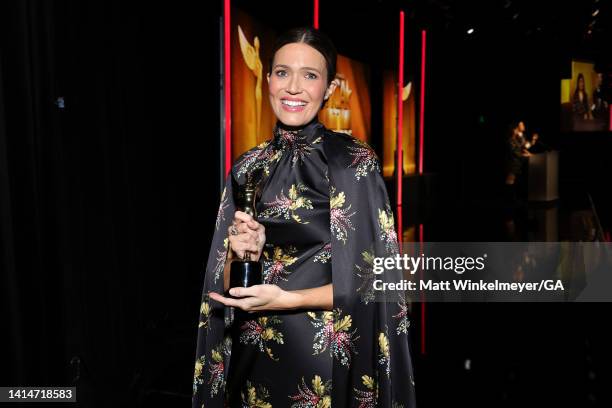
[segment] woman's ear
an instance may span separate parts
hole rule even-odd
[[[266,76],[266,78],[269,85],[270,77],[270,73],[267,73]]]
[[[330,84],[327,89],[324,98],[324,100],[326,100],[332,95],[336,88],[339,84],[339,82],[337,78],[335,78]]]

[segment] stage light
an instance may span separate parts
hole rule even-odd
[[[471,359],[466,359],[464,362],[464,369],[467,371],[471,370]]]
[[[419,174],[422,175],[424,167],[423,160],[424,162],[424,131],[425,109],[425,86],[426,64],[426,30],[422,30],[421,63],[421,73],[420,96],[420,105],[419,112],[420,110],[419,125]]]
[[[400,11],[399,32],[398,69],[398,103],[397,137],[396,150],[397,155],[396,164],[397,179],[396,198],[396,204],[398,208],[397,219],[398,217],[398,241],[401,245],[403,239],[402,220],[402,198],[403,194],[402,190],[403,174],[403,131],[403,99],[402,101],[404,82],[404,58],[405,44],[404,40],[405,34],[405,15],[404,11]]]
[[[64,97],[60,97],[62,96],[56,98],[55,105],[60,109],[64,109],[65,107],[65,102]]]
[[[471,28],[467,30],[467,34],[469,35],[473,34],[475,30],[472,28]]]
[[[592,14],[593,17],[596,17],[599,13],[599,9],[596,9]]]

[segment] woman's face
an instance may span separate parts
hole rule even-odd
[[[291,43],[285,45],[278,50],[273,58],[271,73],[267,77],[269,85],[269,95],[272,108],[278,120],[288,126],[301,126],[310,122],[318,113],[322,105],[323,100],[328,98],[336,87],[335,81],[327,87],[327,72],[325,60],[322,54],[312,47],[303,43]]]
[[[585,88],[585,82],[583,77],[580,77],[578,80],[578,86],[579,90],[584,90]]]

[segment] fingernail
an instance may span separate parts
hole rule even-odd
[[[229,290],[230,295],[232,295],[232,296],[236,294],[236,290],[232,288],[232,289]]]

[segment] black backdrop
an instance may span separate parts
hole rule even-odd
[[[0,120],[0,258],[2,307],[9,312],[3,320],[4,341],[0,385],[67,385],[79,374],[80,402],[94,401],[101,406],[132,405],[133,398],[145,398],[147,390],[190,391],[194,350],[202,269],[218,203],[219,68],[218,63],[219,2],[206,3],[208,10],[186,9],[156,2],[131,3],[119,1],[1,1]],[[64,109],[56,102],[63,96]]]

